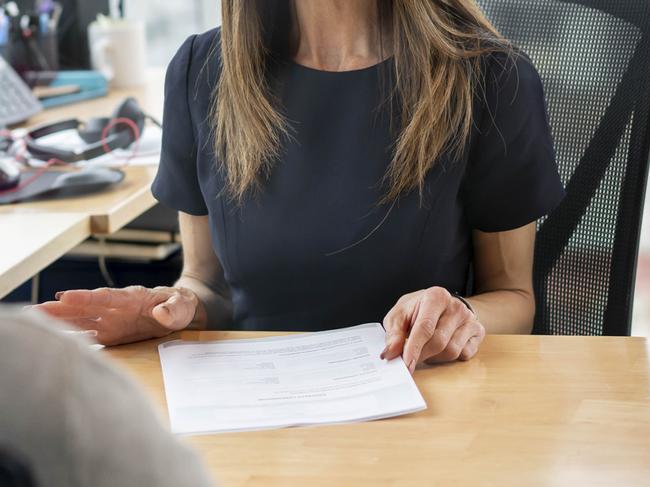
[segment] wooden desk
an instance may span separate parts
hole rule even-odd
[[[405,417],[360,424],[204,436],[188,438],[222,486],[427,486],[431,485],[450,486],[544,486],[647,485],[650,481],[650,363],[648,342],[643,338],[489,336],[475,360],[418,370],[414,377],[429,407],[426,411]],[[130,370],[166,415],[164,391],[157,350],[157,340],[110,349],[106,353]],[[254,334],[231,332],[185,332],[179,335],[185,339],[246,338]]]
[[[20,213],[0,214],[0,234],[3,238],[0,247],[0,298],[6,295],[52,262],[56,260],[88,237],[90,228],[87,216],[79,213],[61,213],[45,216],[41,213],[24,212]]]
[[[0,234],[4,237],[0,245],[0,299],[39,272],[92,234],[110,234],[120,229],[155,205],[150,189],[157,167],[125,167],[126,178],[119,186],[106,191],[77,197],[0,206]],[[28,121],[30,126],[67,118],[86,118],[111,115],[121,100],[129,96],[135,96],[146,113],[160,119],[163,107],[164,70],[154,70],[149,73],[150,81],[145,87],[128,90],[114,90],[106,97],[44,111]]]
[[[156,173],[156,167],[127,167],[125,181],[114,189],[86,196],[54,200],[49,200],[12,205],[0,206],[0,217],[4,214],[41,211],[45,213],[60,212],[86,214],[90,219],[90,231],[96,234],[110,234],[127,224],[155,205],[155,201],[149,189]],[[126,90],[114,90],[106,97],[44,111],[28,121],[30,126],[61,119],[70,118],[86,119],[91,117],[110,116],[121,100],[129,96],[135,97],[145,112],[161,120],[163,106],[164,70],[157,69],[149,72],[149,83],[144,87]]]
[[[115,187],[108,190],[87,195],[57,200],[47,200],[0,206],[0,219],[4,219],[5,215],[19,216],[26,213],[30,214],[41,213],[45,220],[49,215],[63,213],[76,213],[84,215],[89,221],[89,231],[87,238],[91,234],[110,234],[118,230],[154,206],[156,201],[151,193],[150,188],[158,167],[146,166],[123,167],[126,174],[125,180]]]

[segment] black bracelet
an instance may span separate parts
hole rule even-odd
[[[478,315],[477,314],[469,302],[462,296],[457,292],[453,292],[452,295],[454,297],[461,301],[474,315],[476,319],[478,319]]]

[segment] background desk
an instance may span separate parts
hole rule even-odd
[[[59,213],[48,215],[37,212],[31,212],[0,214],[0,233],[2,237],[0,245],[0,297],[4,296],[42,269],[62,256],[88,237],[89,233],[89,221],[87,215],[76,213]]]
[[[650,484],[650,363],[648,341],[639,338],[524,336],[489,336],[475,360],[417,370],[414,377],[428,405],[427,411],[404,417],[359,424],[215,435],[188,438],[222,486],[376,486],[469,485],[556,486],[633,486]],[[166,416],[166,407],[157,346],[163,339],[109,349],[107,353],[132,372]],[[179,337],[199,340],[261,336],[261,334],[230,332],[183,332]]]
[[[89,232],[96,234],[109,234],[118,230],[155,205],[156,201],[151,193],[150,188],[158,168],[154,166],[135,166],[120,168],[127,174],[123,182],[107,190],[82,196],[61,199],[36,201],[12,205],[0,206],[0,218],[7,214],[17,216],[27,213],[32,214],[38,213],[48,215],[63,213],[75,213],[85,215],[89,222]]]
[[[109,234],[118,230],[155,205],[150,189],[157,167],[125,167],[126,177],[121,184],[109,190],[85,196],[55,200],[48,200],[0,206],[0,234],[10,237],[0,240],[0,298],[66,253],[92,234]],[[111,115],[121,100],[129,96],[136,97],[145,112],[160,120],[163,108],[163,87],[164,74],[162,70],[154,70],[149,73],[148,85],[136,89],[111,91],[109,96],[63,107],[47,110],[29,120],[30,126],[67,118],[87,118]],[[54,221],[62,221],[58,231],[53,231]],[[75,226],[69,219],[80,219]],[[80,233],[81,227],[85,227],[85,235]],[[49,252],[41,252],[46,247]]]

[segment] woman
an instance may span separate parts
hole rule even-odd
[[[466,360],[475,355],[486,333],[530,333],[534,314],[532,279],[535,220],[551,211],[565,195],[556,168],[540,78],[530,63],[495,31],[472,0],[258,0],[223,0],[223,28],[187,39],[170,64],[166,81],[163,152],[153,192],[161,202],[178,210],[185,258],[182,276],[174,288],[68,291],[40,307],[83,328],[98,329],[100,342],[112,344],[157,337],[191,326],[212,327],[227,324],[246,330],[318,330],[382,320],[388,334],[384,358],[402,356],[412,371],[419,362]]]

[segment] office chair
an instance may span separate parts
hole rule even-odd
[[[35,487],[35,483],[26,461],[14,452],[6,447],[0,447],[0,486],[5,487]]]
[[[534,332],[540,334],[603,335],[629,335],[640,232],[650,148],[650,0],[478,0],[479,5],[504,36],[528,53],[541,75],[544,84],[560,174],[567,190],[567,197],[551,215],[539,221],[535,254],[534,281],[537,304]]]

